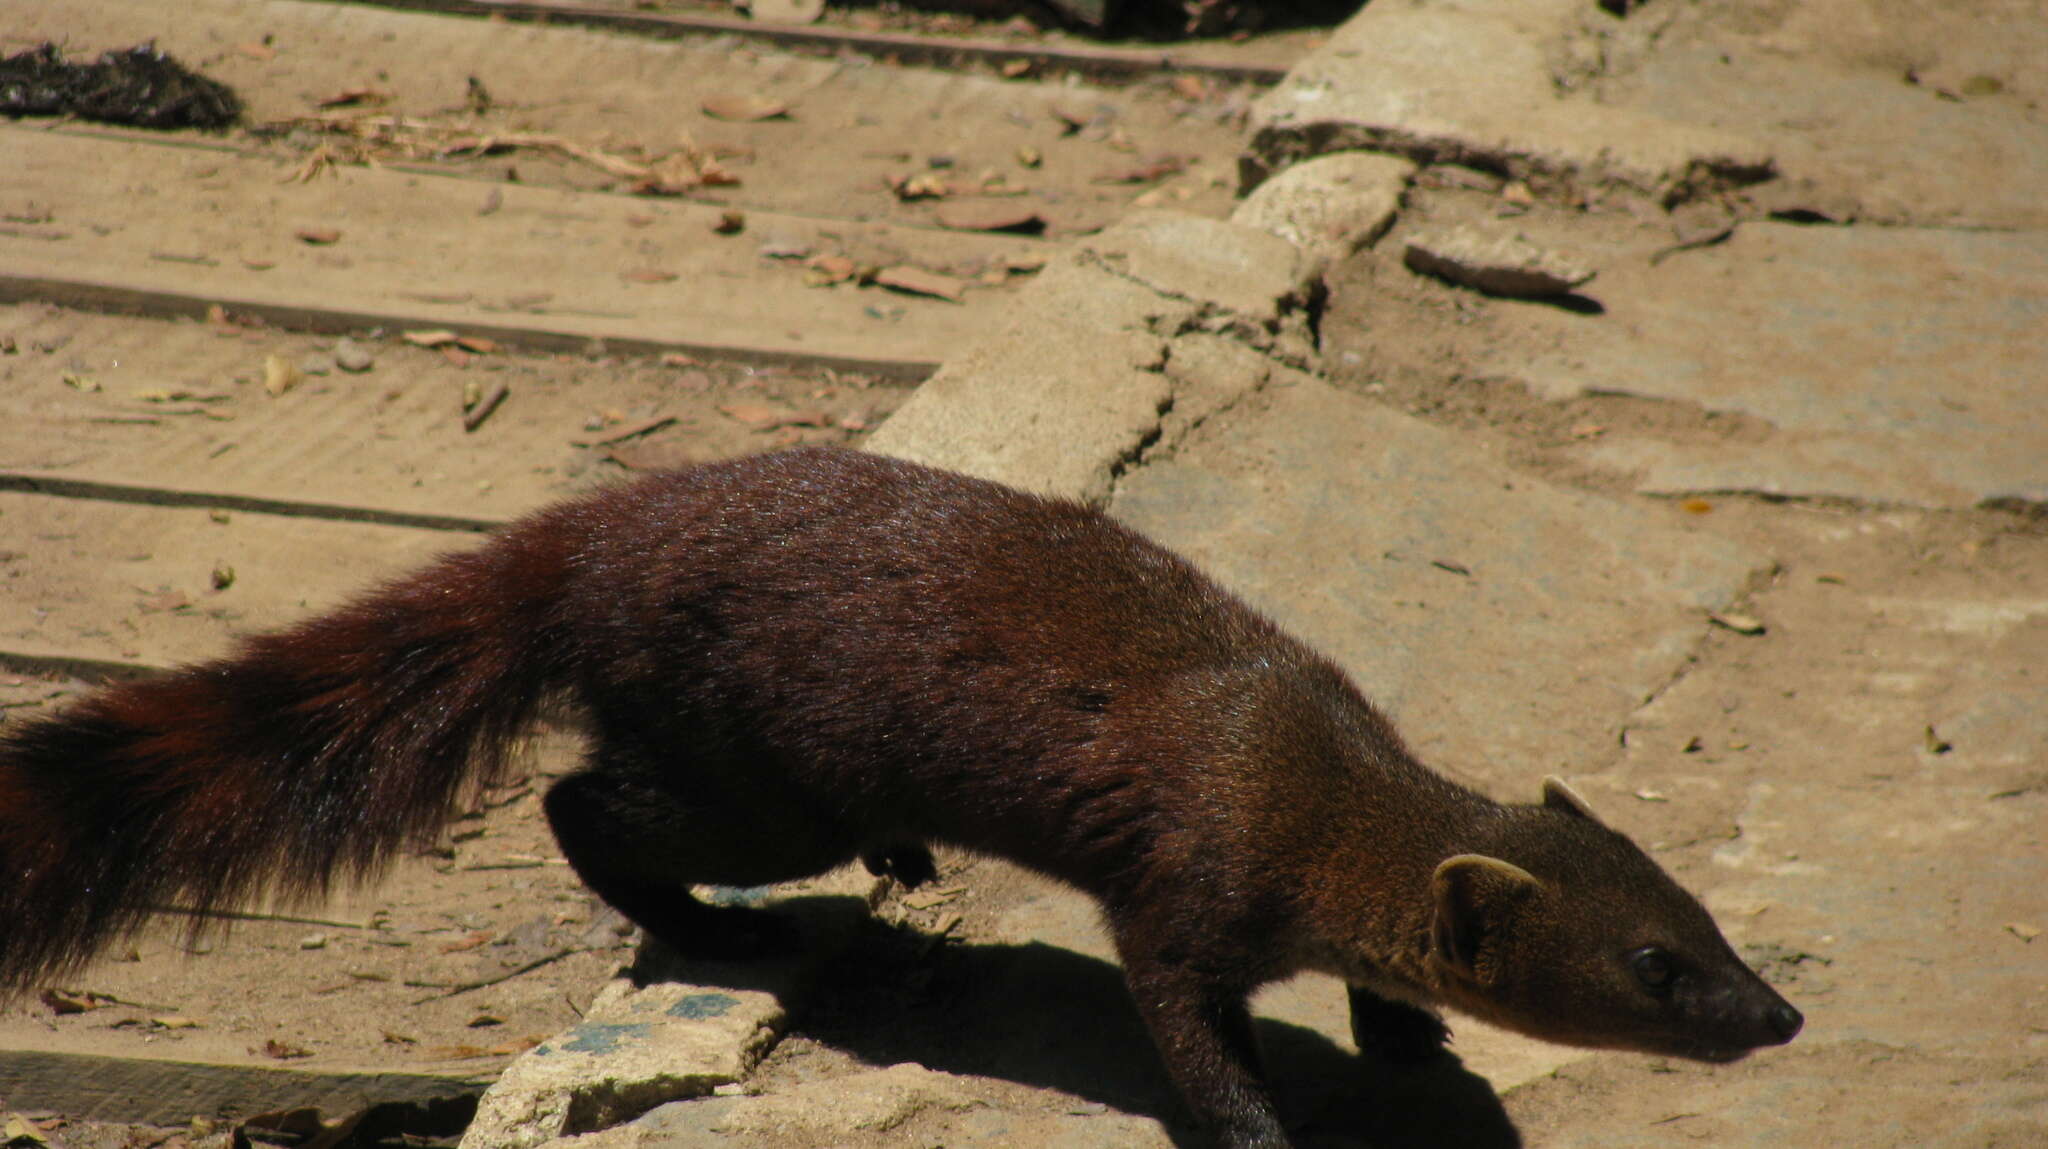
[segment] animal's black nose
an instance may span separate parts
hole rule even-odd
[[[1787,1004],[1779,1003],[1767,1012],[1767,1021],[1770,1027],[1779,1037],[1781,1041],[1789,1042],[1803,1027],[1803,1017],[1799,1011]]]

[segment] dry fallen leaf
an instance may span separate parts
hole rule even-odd
[[[280,1060],[298,1059],[312,1057],[312,1052],[306,1049],[274,1039],[267,1039],[260,1048],[252,1048],[250,1052]]]
[[[735,122],[751,122],[788,117],[791,108],[787,103],[762,96],[746,95],[713,96],[702,102],[701,109],[714,119]]]
[[[472,950],[491,942],[495,936],[492,931],[485,930],[474,932],[461,939],[441,945],[437,951],[443,954],[450,954]]]
[[[850,258],[840,255],[820,255],[807,262],[805,281],[810,286],[831,286],[855,278],[858,272],[858,265]]]
[[[297,385],[304,377],[295,363],[281,355],[273,354],[266,355],[264,362],[264,390],[273,397],[283,395]]]
[[[1709,620],[1714,624],[1743,635],[1753,636],[1765,633],[1767,627],[1761,620],[1746,614],[1728,612],[1709,615]]]
[[[967,889],[963,886],[957,886],[937,889],[919,890],[911,893],[902,898],[903,904],[912,909],[929,909],[954,899]]]
[[[787,413],[785,409],[762,403],[736,402],[719,405],[718,410],[736,420],[763,429],[778,425],[778,421]]]
[[[174,611],[186,608],[191,605],[189,597],[177,590],[163,589],[147,595],[138,602],[138,609],[145,613],[160,613]]]
[[[412,345],[424,348],[436,348],[456,343],[459,338],[455,332],[443,329],[417,330],[404,332],[402,338]]]
[[[294,235],[301,241],[310,245],[322,246],[337,243],[342,234],[338,229],[327,227],[307,227],[295,230]]]
[[[1127,184],[1150,183],[1177,174],[1186,169],[1189,162],[1189,157],[1171,154],[1163,154],[1129,167],[1109,170],[1098,174],[1093,182],[1100,184]]]
[[[259,61],[268,61],[275,58],[276,52],[274,48],[260,40],[235,44],[233,50],[248,58]]]
[[[957,302],[961,299],[965,284],[958,278],[906,265],[900,265],[879,270],[874,280],[883,286],[909,293],[930,296]]]
[[[2024,942],[2031,942],[2042,933],[2042,929],[2028,923],[2015,921],[2006,923],[2004,928]]]
[[[935,219],[943,227],[955,230],[1021,232],[1036,232],[1043,229],[1044,221],[1035,208],[1015,201],[961,200],[942,204],[935,211]]]
[[[481,355],[495,353],[500,349],[500,345],[495,341],[485,337],[470,335],[461,335],[456,338],[455,342],[457,346],[472,353]]]
[[[681,468],[703,461],[678,441],[657,439],[623,444],[610,448],[604,456],[610,461],[629,470],[640,472]]]
[[[315,105],[320,108],[331,108],[346,107],[370,104],[382,104],[388,101],[389,93],[370,86],[359,86],[341,90],[315,100]]]
[[[952,188],[943,176],[934,172],[921,172],[905,175],[891,175],[886,178],[886,182],[898,199],[906,202],[930,198],[941,198],[952,194]]]

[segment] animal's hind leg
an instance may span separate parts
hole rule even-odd
[[[806,823],[786,809],[770,812],[721,798],[717,793],[648,784],[639,771],[618,768],[601,758],[596,767],[561,780],[548,792],[543,805],[565,858],[592,891],[656,938],[688,957],[741,959],[784,948],[794,940],[787,922],[748,908],[707,905],[690,894],[690,884],[762,885],[821,873],[852,858],[856,850],[828,828]]]

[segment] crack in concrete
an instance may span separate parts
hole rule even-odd
[[[1423,134],[1381,125],[1325,122],[1261,128],[1239,160],[1240,185],[1244,194],[1290,166],[1334,152],[1361,151],[1401,157],[1423,166],[1448,165],[1467,167],[1526,183],[1539,194],[1552,195],[1603,188],[1620,188],[1653,198],[1668,209],[1776,179],[1779,175],[1774,158],[1755,162],[1727,156],[1693,158],[1684,170],[1651,187],[1619,170],[1556,162],[1542,154],[1474,142],[1451,135]]]

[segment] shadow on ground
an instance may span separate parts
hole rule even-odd
[[[996,1078],[1063,1093],[1162,1122],[1177,1146],[1203,1145],[1180,1106],[1114,964],[1047,944],[956,943],[875,919],[856,898],[811,897],[782,902],[772,912],[794,918],[809,950],[802,956],[751,963],[685,961],[648,948],[631,972],[639,982],[669,979],[778,993],[793,984],[806,987],[794,1031],[880,1068],[910,1061],[945,1073]],[[1341,1047],[1313,1029],[1261,1018],[1257,1027],[1270,1079],[1284,1119],[1304,1146],[1409,1149],[1453,1143],[1478,1149],[1517,1149],[1523,1142],[1490,1085],[1451,1055],[1422,1067],[1396,1067]]]

